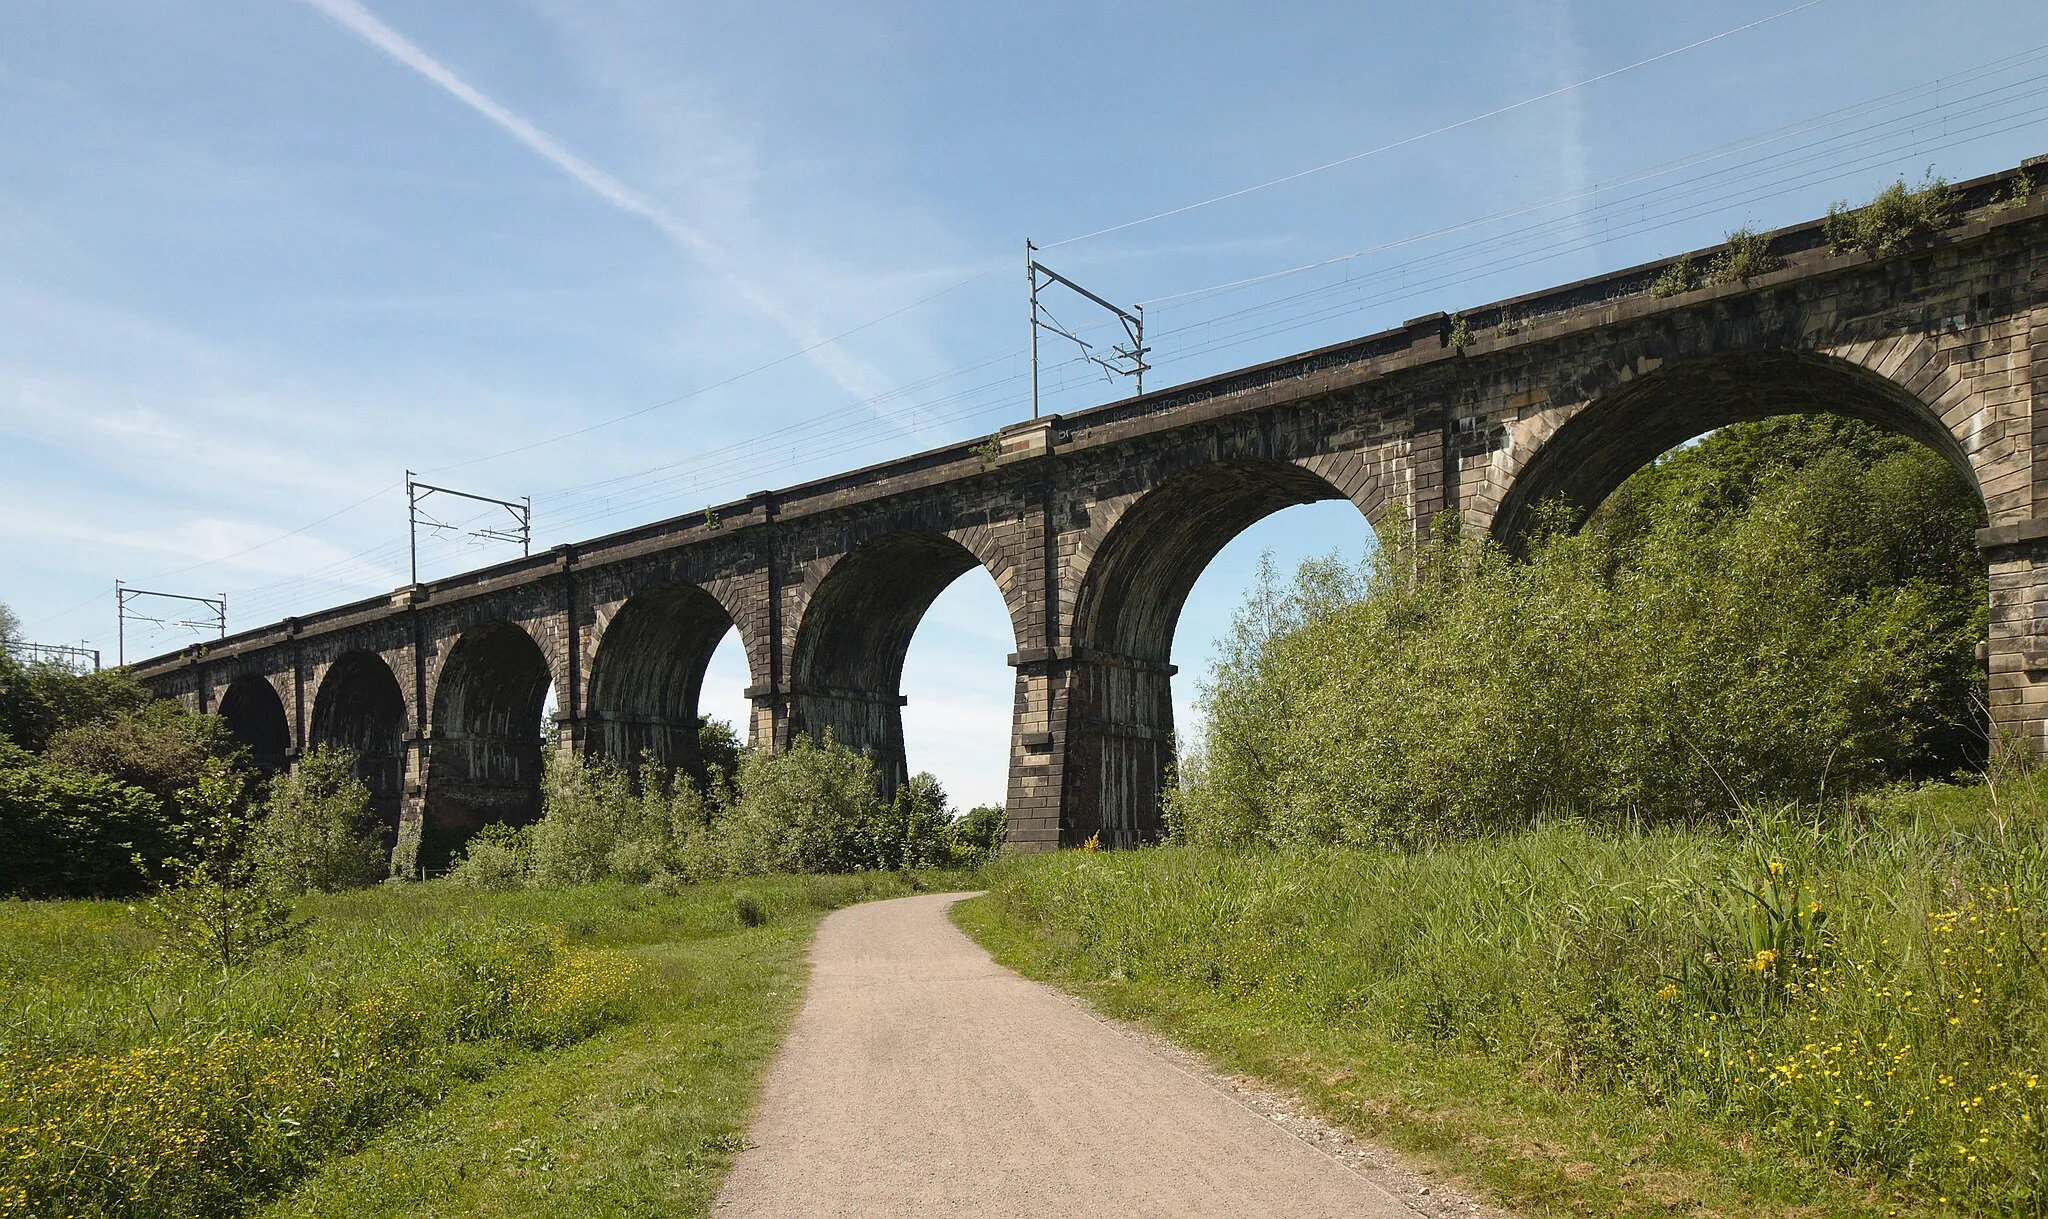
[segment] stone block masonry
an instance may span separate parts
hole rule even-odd
[[[222,714],[266,764],[283,767],[315,743],[351,747],[385,815],[429,851],[488,820],[525,820],[537,814],[541,703],[556,690],[557,749],[695,768],[697,698],[712,649],[736,627],[752,673],[751,742],[766,749],[827,732],[874,755],[888,786],[905,780],[900,678],[912,632],[939,591],[975,565],[991,574],[1007,605],[1016,646],[1008,803],[1012,849],[1042,850],[1091,838],[1122,846],[1156,837],[1173,736],[1170,641],[1184,601],[1207,562],[1244,527],[1290,504],[1347,498],[1367,520],[1396,505],[1417,529],[1454,512],[1465,530],[1515,547],[1548,501],[1590,510],[1634,470],[1681,442],[1722,425],[1787,413],[1826,411],[1876,422],[1926,442],[1968,478],[1985,505],[1978,541],[1990,571],[1989,683],[1993,718],[2006,739],[2040,752],[2048,738],[2048,193],[2009,205],[2010,171],[1963,184],[1960,223],[1888,257],[1830,251],[1817,220],[1769,235],[1780,270],[1662,298],[1650,288],[1673,258],[1464,312],[1458,347],[1442,313],[1378,334],[1001,433],[739,501],[284,622],[136,666],[154,691]]]

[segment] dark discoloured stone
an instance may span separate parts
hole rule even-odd
[[[752,671],[753,742],[770,748],[823,731],[875,754],[888,784],[904,779],[899,679],[911,632],[940,589],[978,563],[1002,590],[1017,647],[1009,803],[1012,847],[1038,850],[1100,834],[1112,845],[1154,836],[1172,732],[1168,647],[1182,605],[1202,566],[1245,525],[1291,504],[1346,497],[1369,518],[1396,504],[1419,529],[1443,513],[1513,546],[1548,499],[1590,508],[1644,462],[1706,429],[1772,414],[1828,410],[1890,426],[1928,443],[1969,476],[1984,501],[1991,594],[1990,695],[1997,724],[2039,750],[2048,710],[2047,618],[2048,524],[2048,354],[2048,200],[1992,211],[2004,174],[1961,184],[1970,218],[1934,240],[1886,259],[1829,253],[1816,221],[1771,235],[1782,270],[1665,299],[1648,291],[1670,259],[1462,313],[1473,341],[1452,350],[1444,317],[1075,414],[1006,427],[991,451],[966,442],[724,506],[657,523],[281,624],[137,667],[153,689],[225,715],[252,747],[284,758],[318,741],[351,746],[380,802],[433,832],[536,812],[541,700],[553,684],[564,750],[695,767],[695,710],[705,664],[728,625],[737,627]]]

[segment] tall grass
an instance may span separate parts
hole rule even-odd
[[[195,1216],[239,1213],[395,1120],[470,1082],[635,1017],[646,998],[634,945],[731,935],[741,929],[729,887],[709,886],[666,897],[624,886],[510,894],[470,893],[433,883],[310,898],[300,908],[315,920],[311,945],[300,955],[270,955],[248,969],[199,968],[162,960],[131,908],[115,903],[0,903],[0,1216]],[[771,878],[752,885],[757,922],[800,917],[907,884],[850,878]]]
[[[1072,981],[1145,987],[1223,1007],[1242,1022],[1394,1042],[1428,1058],[1491,1060],[1513,1077],[1567,1095],[1621,1097],[1774,1147],[1788,1165],[1819,1165],[1980,1215],[2048,1214],[2048,830],[2038,802],[1995,807],[1983,789],[1945,789],[1834,812],[1756,817],[1726,832],[1610,833],[1568,823],[1415,851],[1331,848],[1244,854],[1178,846],[1119,855],[1073,853],[1000,865],[991,915],[1030,940],[1043,967]]]

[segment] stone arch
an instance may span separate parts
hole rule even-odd
[[[348,750],[354,757],[354,771],[370,791],[372,811],[389,834],[396,832],[404,795],[408,714],[402,687],[385,659],[372,651],[350,651],[339,656],[327,668],[315,693],[308,744]]]
[[[692,584],[664,583],[635,593],[610,617],[597,641],[588,688],[584,745],[587,755],[610,758],[634,769],[646,755],[665,769],[681,768],[702,779],[704,774],[698,747],[698,706],[706,669],[721,640],[734,625],[733,617],[715,595]]]
[[[1156,838],[1161,830],[1160,802],[1173,754],[1170,647],[1182,609],[1199,576],[1228,542],[1257,521],[1287,507],[1349,497],[1327,478],[1302,464],[1274,459],[1227,459],[1200,465],[1169,477],[1128,504],[1088,549],[1069,628],[1063,837],[1074,840],[1099,832],[1105,845],[1125,846]]]
[[[1573,410],[1542,414],[1525,421],[1498,456],[1491,481],[1503,491],[1488,523],[1493,538],[1512,549],[1521,549],[1542,505],[1560,500],[1579,518],[1590,512],[1632,474],[1675,446],[1720,427],[1788,414],[1829,413],[1862,420],[1922,441],[1956,468],[1984,503],[1986,486],[1998,474],[1994,452],[1975,422],[1966,386],[1938,364],[1930,347],[1915,364],[1915,377],[1903,383],[1884,371],[1898,353],[1889,346],[1874,353],[1886,358],[1875,366],[1833,354],[1789,349],[1727,351],[1670,364],[1625,381]]]
[[[426,867],[442,863],[456,844],[479,826],[494,822],[524,824],[539,817],[543,745],[541,715],[553,677],[546,652],[523,627],[500,619],[470,627],[457,638],[440,667],[432,698],[422,860]]]
[[[262,773],[272,774],[284,769],[291,755],[291,735],[289,721],[283,701],[269,680],[253,673],[234,679],[220,700],[218,711],[236,741],[248,749],[252,761]]]
[[[821,738],[829,731],[839,742],[868,753],[879,768],[885,795],[908,779],[902,721],[901,679],[910,643],[920,621],[938,595],[960,576],[984,563],[964,542],[946,534],[904,531],[872,537],[833,561],[809,590],[796,631],[790,666],[790,734]],[[1007,580],[991,571],[1012,610],[1012,633],[1016,631],[1016,604]]]

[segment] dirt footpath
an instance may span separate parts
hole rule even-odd
[[[1252,1105],[1206,1073],[1089,1013],[1071,999],[1002,968],[949,922],[947,908],[964,895],[951,893],[880,902],[840,910],[824,920],[814,946],[808,995],[771,1076],[748,1142],[714,1209],[719,1216],[1117,1216],[1409,1217],[1448,1210],[1435,1198],[1412,1207],[1360,1169],[1356,1152],[1286,1115]]]

